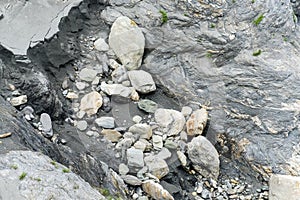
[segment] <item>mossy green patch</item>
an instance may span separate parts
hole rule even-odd
[[[258,50],[254,52],[253,51],[253,56],[259,56],[262,52],[260,49]]]
[[[254,21],[253,19],[253,24],[257,26],[260,24],[264,17],[263,13],[262,15],[261,13]]]
[[[161,13],[162,17],[161,22],[162,20],[162,24],[166,23],[168,20],[167,12],[163,10],[158,11]]]

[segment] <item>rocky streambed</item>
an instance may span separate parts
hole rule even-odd
[[[298,22],[299,6],[297,2],[287,0],[253,1],[165,1],[161,2],[143,1],[113,1],[97,0],[69,1],[27,1],[17,0],[0,2],[0,75],[1,79],[0,114],[0,185],[0,198],[5,199],[217,199],[297,199],[300,195],[295,189],[299,180],[299,94],[298,90],[299,80],[299,26]],[[35,10],[43,10],[42,18]]]

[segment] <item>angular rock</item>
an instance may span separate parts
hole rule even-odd
[[[111,129],[115,127],[115,119],[112,117],[99,117],[101,118],[97,118],[95,121],[96,124],[100,127],[108,129]]]
[[[79,121],[78,121],[76,125],[77,128],[81,131],[83,131],[87,129],[88,125],[87,121],[83,120]]]
[[[132,86],[139,92],[143,94],[146,94],[152,92],[156,90],[156,86],[154,81],[150,73],[147,72],[142,70],[131,70],[133,71],[128,71],[127,73]]]
[[[126,175],[121,177],[123,178],[123,179],[125,183],[129,184],[130,185],[137,186],[142,184],[142,181],[140,180],[136,177],[132,175]]]
[[[27,95],[22,95],[20,96],[11,98],[10,101],[10,102],[13,106],[17,106],[27,103]]]
[[[169,168],[166,162],[166,161],[161,158],[157,156],[147,156],[149,157],[145,157],[144,162],[145,160],[145,164],[148,168],[150,173],[159,179],[160,179],[165,176],[169,173]]]
[[[123,163],[122,162],[119,166],[119,174],[124,175],[125,175],[129,172],[129,168],[127,167],[128,166]]]
[[[150,139],[152,135],[152,129],[150,125],[146,124],[135,124],[129,128],[128,131],[134,134],[135,137],[137,138]]]
[[[130,87],[126,87],[121,84],[107,84],[104,82],[102,82],[100,87],[102,88],[100,89],[108,95],[112,95],[121,96],[127,98],[134,98],[136,92],[134,88]]]
[[[109,46],[108,45],[103,38],[98,38],[94,43],[94,45],[95,49],[96,49],[101,52],[107,51],[109,50]]]
[[[137,141],[134,145],[135,148],[138,149],[142,150],[144,152],[146,148],[146,144],[143,142],[139,140],[140,141]]]
[[[187,131],[188,135],[193,135],[191,136],[197,135],[201,135],[206,125],[208,118],[208,114],[207,110],[202,108],[202,109],[197,110],[193,112],[189,118],[186,123]]]
[[[182,151],[177,151],[177,154],[178,158],[184,168],[187,164],[187,158],[184,153],[180,152]]]
[[[112,142],[118,142],[119,140],[122,136],[123,135],[119,132],[115,130],[105,129],[104,128],[101,132],[102,136],[103,134],[106,139],[111,141]]]
[[[146,112],[151,113],[155,113],[155,112],[158,108],[157,102],[156,104],[154,101],[152,101],[147,99],[143,99],[139,101],[138,104],[139,109],[140,109]]]
[[[132,119],[132,121],[138,124],[139,123],[142,121],[142,117],[138,115],[135,115]]]
[[[165,160],[166,159],[170,158],[172,155],[172,154],[167,148],[163,147],[161,150],[156,156],[160,158]]]
[[[129,167],[131,171],[136,171],[144,166],[143,151],[139,150],[140,149],[131,148],[129,149],[127,149],[127,155],[128,167]]]
[[[157,150],[160,150],[163,146],[163,141],[162,136],[157,135],[153,135],[152,138],[153,148]]]
[[[153,199],[158,200],[174,200],[174,199],[170,193],[166,190],[158,183],[156,183],[152,180],[146,180],[148,181],[144,181],[142,184],[143,191],[145,192],[153,198]]]
[[[80,90],[82,90],[86,88],[87,86],[88,85],[84,82],[76,82],[75,84],[77,89]]]
[[[188,106],[184,106],[184,108],[183,106],[181,112],[185,117],[190,115],[192,112],[192,108]]]
[[[47,113],[42,113],[40,117],[40,121],[41,125],[42,133],[45,137],[52,137],[53,135],[52,123],[51,118]]]
[[[118,67],[112,72],[111,77],[112,75],[112,80],[116,83],[121,83],[129,79],[128,78],[128,77],[126,68],[124,66],[120,66]]]
[[[219,156],[217,151],[215,148],[205,137],[201,136],[196,136],[198,137],[193,138],[191,142],[189,143],[188,144],[188,151],[187,149],[189,159],[192,161],[194,169],[202,175],[207,178],[210,178],[217,179],[219,175],[219,164],[220,166]]]
[[[77,94],[73,92],[68,92],[68,95],[67,93],[66,98],[71,99],[78,99],[78,94]]]
[[[98,109],[102,106],[102,97],[98,92],[94,91],[92,91],[84,96],[81,100],[80,106],[80,110],[86,112],[89,116],[97,113]]]
[[[298,200],[300,196],[300,192],[299,188],[300,182],[300,178],[299,176],[281,175],[273,174],[275,175],[272,175],[269,181],[269,200]]]
[[[116,19],[111,28],[111,31],[109,37],[109,45],[113,50],[123,65],[129,70],[133,70],[139,68],[141,64],[144,51],[145,43],[145,39],[143,34],[139,27],[138,27],[134,21],[125,16],[121,16]]]
[[[79,74],[80,81],[81,80],[89,82],[92,82],[95,78],[97,74],[97,71],[96,71],[92,69],[85,68],[81,70]]]
[[[159,125],[161,129],[161,131],[169,136],[177,135],[178,133],[182,131],[183,128],[185,123],[185,119],[182,113],[178,111],[169,109],[157,109],[154,116],[155,118],[155,120]]]
[[[165,147],[169,149],[177,149],[178,145],[178,144],[171,139],[167,139],[164,144],[164,148]]]

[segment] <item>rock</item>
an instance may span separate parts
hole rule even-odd
[[[96,124],[100,127],[108,129],[111,129],[115,127],[115,119],[112,117],[99,117],[101,118],[97,118],[95,121]]]
[[[152,92],[156,90],[156,86],[151,75],[151,74],[142,70],[131,70],[133,71],[128,71],[127,73],[132,86],[139,92],[143,94],[146,94]]]
[[[46,113],[42,113],[40,117],[40,121],[41,125],[42,133],[45,137],[49,138],[53,136],[53,132],[52,125],[51,117]]]
[[[102,97],[98,92],[94,91],[92,91],[84,96],[81,100],[80,106],[80,110],[86,112],[89,116],[97,113],[98,109],[102,106]]]
[[[125,183],[130,184],[128,185],[138,186],[142,184],[142,181],[140,180],[136,177],[132,175],[126,175],[121,177],[123,178],[123,179]]]
[[[182,107],[181,113],[186,117],[190,115],[192,112],[192,108],[188,106],[183,106],[185,107]]]
[[[62,169],[68,169],[64,166],[55,162],[48,157],[39,152],[23,151],[12,151],[8,153],[0,155],[0,199],[54,199],[106,199],[97,190],[92,187],[79,176],[72,172],[64,173]]]
[[[81,131],[83,131],[87,129],[88,125],[87,121],[83,120],[79,121],[78,121],[76,125],[77,128]]]
[[[154,116],[156,121],[160,127],[162,132],[170,136],[176,135],[181,132],[183,128],[185,123],[185,119],[182,113],[175,110],[167,109],[163,109],[159,108],[161,109],[157,109]]]
[[[146,148],[146,144],[143,142],[139,140],[140,141],[137,141],[134,145],[135,148],[138,149],[142,150],[144,152]]]
[[[121,83],[129,79],[128,78],[128,77],[126,68],[124,66],[120,66],[118,67],[112,72],[111,77],[112,75],[112,80],[116,83]]]
[[[67,93],[66,98],[71,99],[78,99],[78,94],[77,94],[73,92],[68,92],[68,95]]]
[[[130,138],[125,138],[123,139],[116,144],[116,149],[123,150],[125,151],[126,150],[133,144],[133,140]]]
[[[136,200],[149,200],[147,196],[142,196],[138,197],[138,199]]]
[[[95,78],[97,74],[97,72],[95,70],[87,68],[83,68],[80,72],[79,75],[80,80],[86,81],[88,82],[92,82]]]
[[[109,50],[109,46],[108,45],[103,38],[101,38],[97,39],[94,43],[94,45],[95,49],[96,49],[101,52],[104,52]]]
[[[34,119],[34,114],[33,116],[34,110],[31,106],[27,106],[25,107],[21,110],[22,115],[23,114],[25,118],[25,119],[29,120],[29,121],[33,119]]]
[[[150,125],[146,124],[135,124],[129,128],[128,131],[134,134],[135,137],[137,138],[150,139],[152,135],[152,129]]]
[[[218,153],[215,148],[205,137],[201,136],[196,136],[198,137],[193,138],[191,142],[189,143],[188,144],[188,156],[191,161],[192,161],[194,169],[200,173],[203,177],[217,179],[219,175],[219,166],[220,164],[219,157]]]
[[[170,158],[172,155],[172,154],[167,148],[163,147],[159,153],[157,154],[157,158],[158,157],[165,160],[166,159]]]
[[[116,19],[111,28],[111,31],[109,37],[109,45],[113,50],[123,65],[129,70],[133,70],[139,68],[141,64],[144,51],[145,44],[145,40],[144,36],[142,32],[139,28],[134,21],[125,16],[121,16]]]
[[[177,149],[178,145],[177,143],[170,139],[167,139],[164,144],[164,148],[165,147],[169,149]]]
[[[184,153],[180,152],[182,151],[177,151],[177,155],[179,160],[184,168],[185,166],[186,168],[187,162],[187,158]]]
[[[135,115],[132,119],[132,121],[138,124],[139,123],[142,121],[142,117],[137,115]]]
[[[64,90],[70,87],[68,86],[70,85],[69,82],[69,78],[67,77],[63,80],[62,85],[62,89],[64,89]]]
[[[135,171],[135,173],[138,169],[143,168],[144,164],[143,151],[139,150],[140,149],[131,148],[129,149],[127,149],[127,156],[128,166],[130,169],[130,171]]]
[[[299,176],[281,175],[275,174],[270,177],[269,184],[269,200],[298,200],[300,196],[299,183],[300,185],[300,178]]]
[[[153,135],[152,138],[153,148],[157,150],[160,150],[163,146],[163,141],[162,136],[157,135]]]
[[[80,90],[82,90],[86,88],[87,86],[88,85],[84,82],[76,82],[75,84],[77,89]]]
[[[135,91],[134,88],[130,87],[126,87],[121,84],[107,84],[104,82],[102,82],[100,87],[102,88],[100,89],[108,95],[112,95],[121,96],[127,98],[131,98],[135,95]]]
[[[201,135],[206,125],[208,117],[208,113],[207,110],[206,110],[202,108],[202,109],[194,111],[190,117],[187,121],[186,123],[187,131],[188,135],[193,135],[191,136],[197,135]]]
[[[163,178],[165,176],[169,173],[169,168],[166,162],[161,158],[157,156],[147,156],[149,157],[145,157],[144,162],[145,160],[145,164],[148,168],[150,173],[159,179]]]
[[[88,131],[87,130],[86,135],[90,137],[94,136],[95,137],[99,137],[99,133],[95,131]]]
[[[20,96],[11,98],[10,101],[11,105],[16,106],[17,106],[27,103],[27,95],[22,95]]]
[[[161,181],[161,183],[160,183],[162,186],[164,188],[169,192],[172,194],[175,194],[179,192],[182,192],[182,189],[181,188],[177,186],[172,184],[165,181]]]
[[[156,183],[152,180],[146,180],[148,181],[144,181],[142,184],[143,191],[145,192],[153,198],[153,199],[158,200],[164,199],[165,200],[174,200],[174,199],[168,191],[163,188],[160,184]]]
[[[119,140],[122,136],[123,135],[119,132],[115,130],[105,129],[104,128],[101,132],[102,136],[103,134],[106,139],[111,141],[112,142],[118,142]]]
[[[122,162],[119,166],[119,174],[124,175],[125,175],[129,172],[129,168],[127,167],[128,166],[123,163]]]
[[[155,113],[155,112],[158,108],[157,102],[156,104],[154,101],[152,101],[147,99],[143,99],[139,101],[138,104],[139,109],[140,109],[146,112],[151,113]]]
[[[117,61],[113,59],[109,59],[109,63],[108,63],[111,69],[116,69],[122,66],[123,65],[120,65]]]

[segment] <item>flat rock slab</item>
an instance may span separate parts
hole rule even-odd
[[[51,1],[50,0],[0,0],[0,7],[3,13],[3,17],[0,21],[0,44],[15,54],[20,55],[26,55],[27,49],[40,41],[44,41],[45,37],[47,39],[51,38],[54,34],[58,32],[58,26],[60,21],[62,17],[67,16],[71,8],[78,5],[82,0]]]
[[[299,200],[300,196],[300,177],[291,176],[287,175],[272,175],[269,182],[269,200]]]

